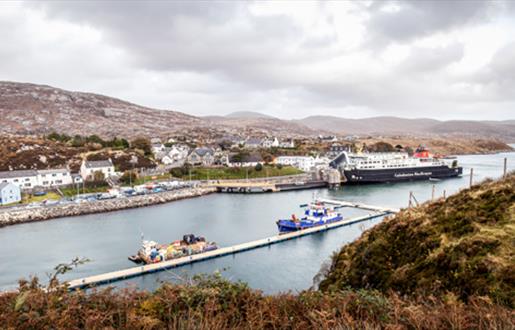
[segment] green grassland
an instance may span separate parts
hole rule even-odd
[[[257,170],[253,167],[195,167],[190,169],[191,173],[191,180],[211,180],[232,179],[261,178],[279,176],[285,176],[301,174],[304,173],[300,170],[290,166],[286,166],[281,168],[274,166],[265,165],[261,170]],[[176,172],[179,178],[186,180],[190,179],[190,175],[189,171],[183,171],[181,172]]]

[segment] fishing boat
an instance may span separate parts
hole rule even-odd
[[[158,244],[156,241],[142,240],[142,246],[138,251],[136,255],[129,256],[128,259],[136,263],[141,263],[150,264],[178,258],[210,251],[218,249],[218,246],[213,242],[207,242],[204,237],[198,237],[192,234],[183,235],[183,239],[174,241],[169,244]]]
[[[342,215],[331,208],[326,207],[323,203],[313,202],[307,205],[304,205],[306,208],[302,217],[298,218],[294,213],[290,219],[281,219],[276,222],[280,233],[284,233],[296,231],[314,227],[324,225],[330,223],[339,221],[343,219]]]

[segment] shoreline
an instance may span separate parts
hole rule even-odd
[[[13,225],[38,221],[44,221],[59,218],[109,212],[155,205],[186,199],[204,196],[216,192],[216,188],[207,188],[189,188],[181,190],[164,192],[154,194],[89,202],[85,202],[78,204],[59,205],[39,208],[8,211],[0,213],[0,228]]]

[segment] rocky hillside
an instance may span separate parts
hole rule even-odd
[[[47,86],[12,82],[0,82],[0,103],[1,133],[34,133],[39,134],[54,131],[70,134],[90,135],[95,134],[106,137],[120,136],[155,135],[161,132],[166,134],[201,125],[202,120],[179,112],[150,109],[117,99],[96,94],[68,91]]]
[[[68,144],[47,139],[27,136],[23,137],[18,136],[16,137],[0,136],[0,171],[32,169],[39,169],[60,168],[68,166],[72,172],[78,172],[83,159],[94,160],[103,160],[111,158],[117,170],[123,171],[132,168],[131,158],[136,157],[137,161],[133,166],[137,168],[152,168],[156,166],[154,161],[143,155],[141,151],[137,151],[129,148],[121,150],[113,150],[110,148],[103,148],[99,145],[89,144],[79,147],[73,147]]]
[[[326,279],[319,285],[323,291],[337,291],[348,287],[380,290],[385,293],[391,290],[404,295],[416,294],[425,296],[452,293],[464,301],[474,295],[488,296],[493,301],[511,308],[515,306],[515,173],[505,179],[495,182],[486,182],[463,191],[445,200],[429,203],[415,209],[405,210],[364,233],[360,239],[344,247],[334,258]]]

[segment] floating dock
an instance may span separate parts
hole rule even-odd
[[[318,201],[343,207],[354,207],[373,211],[373,213],[364,216],[345,219],[337,222],[284,234],[277,235],[228,247],[221,248],[211,251],[152,264],[143,265],[117,271],[96,275],[74,280],[68,282],[69,289],[73,290],[87,288],[110,283],[164,270],[215,258],[238,253],[266,246],[325,231],[339,227],[356,223],[395,213],[395,209],[384,208],[336,200],[322,200],[318,199]]]

